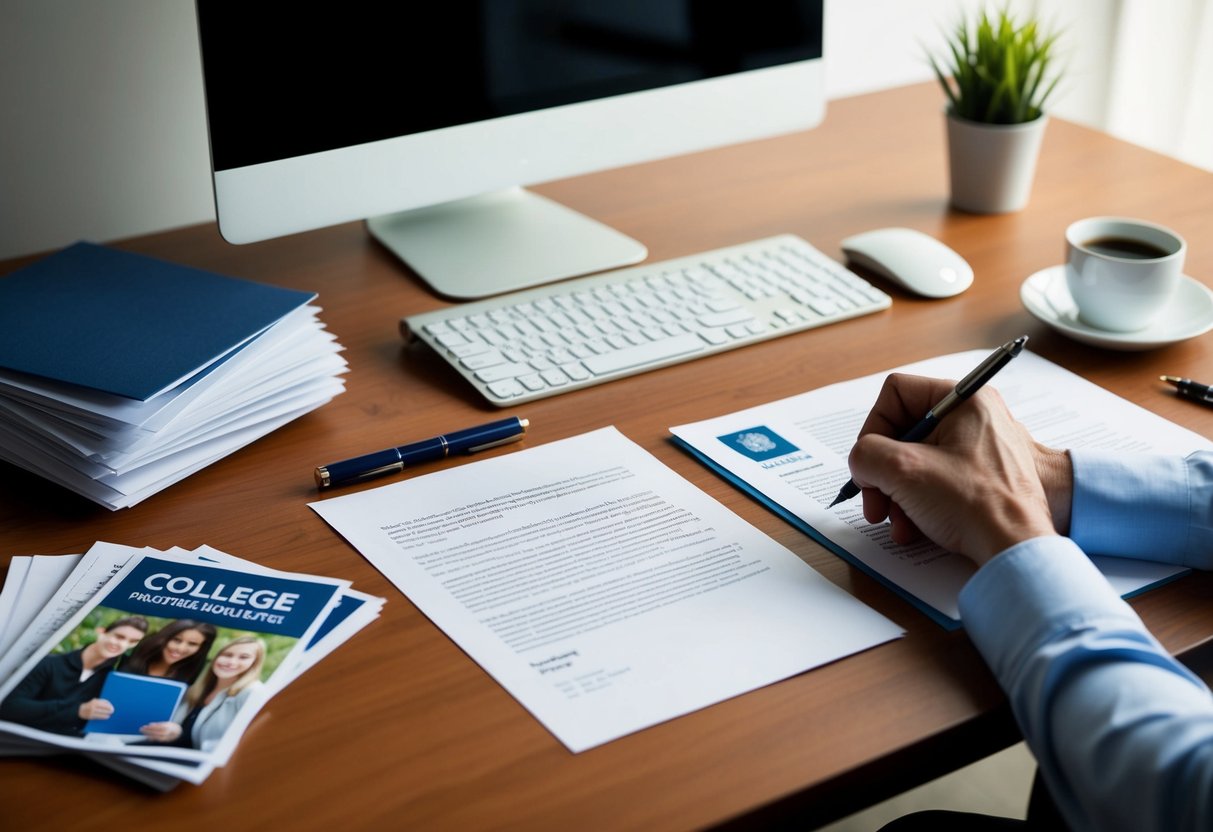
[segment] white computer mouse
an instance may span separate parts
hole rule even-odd
[[[972,267],[956,252],[935,238],[914,229],[891,227],[864,232],[844,239],[841,244],[842,250],[850,262],[887,278],[913,293],[930,298],[947,298],[961,293],[973,283]]]

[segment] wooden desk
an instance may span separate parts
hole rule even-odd
[[[1096,213],[1138,216],[1173,226],[1190,242],[1187,273],[1213,282],[1213,175],[1065,122],[1049,125],[1030,206],[1018,214],[976,217],[948,210],[941,95],[930,84],[834,102],[815,131],[572,180],[537,189],[645,241],[655,261],[782,232],[796,232],[834,256],[843,237],[869,228],[905,224],[935,235],[961,252],[976,268],[974,288],[953,300],[920,301],[897,291],[890,311],[517,408],[532,421],[531,446],[612,423],[664,462],[807,560],[825,576],[907,628],[907,638],[573,756],[310,510],[313,465],[486,420],[497,414],[425,349],[403,347],[396,332],[398,316],[442,305],[355,224],[246,247],[229,247],[209,225],[127,241],[122,247],[229,274],[319,291],[326,321],[348,350],[350,388],[334,402],[135,507],[112,514],[13,468],[0,467],[0,554],[70,553],[99,540],[162,547],[208,545],[279,568],[340,576],[389,599],[383,617],[273,700],[253,726],[231,763],[203,784],[158,796],[76,760],[0,760],[0,800],[6,829],[113,829],[525,828],[687,829],[744,819],[746,825],[794,818],[806,829],[1001,748],[1018,739],[1003,698],[963,633],[947,633],[870,579],[838,560],[671,445],[666,428],[941,353],[987,347],[1028,332],[1035,351],[1154,411],[1206,435],[1213,435],[1213,411],[1176,399],[1157,383],[1158,373],[1213,377],[1213,335],[1148,353],[1114,353],[1076,344],[1046,329],[1022,309],[1017,290],[1027,275],[1062,260],[1065,225]],[[1190,655],[1213,634],[1213,578],[1197,574],[1132,602],[1168,648]]]

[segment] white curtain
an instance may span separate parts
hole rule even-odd
[[[1112,41],[1108,54],[1105,129],[1115,135],[1213,171],[1213,0],[1118,0],[1112,3]]]

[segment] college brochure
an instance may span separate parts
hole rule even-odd
[[[20,634],[0,626],[4,659],[0,674],[0,754],[37,753],[45,749],[78,751],[160,789],[182,780],[198,783],[227,761],[248,724],[268,699],[376,617],[383,600],[353,591],[345,581],[274,571],[209,548],[160,552],[100,543],[83,556],[66,556],[72,567],[56,558],[14,558],[8,579],[19,583],[26,593],[0,592],[0,619],[29,622]],[[154,675],[139,653],[165,658],[170,634],[190,642],[198,655],[180,665],[183,672]]]

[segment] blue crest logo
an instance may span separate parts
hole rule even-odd
[[[747,457],[756,461],[763,461],[799,451],[797,447],[765,426],[758,426],[741,431],[717,437],[720,441]]]

